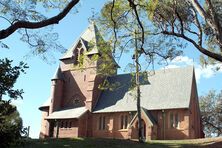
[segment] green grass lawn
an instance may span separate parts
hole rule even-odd
[[[60,148],[64,147],[77,148],[151,148],[172,147],[189,147],[187,148],[194,147],[210,147],[214,148],[219,147],[217,148],[222,148],[222,138],[215,138],[201,139],[195,140],[197,139],[191,140],[165,140],[167,141],[160,140],[156,140],[148,142],[142,144],[135,141],[127,140],[108,139],[90,138],[80,138],[78,139],[48,139],[44,140],[34,139],[26,140],[26,141],[23,146],[19,146],[21,147],[28,148]],[[17,145],[16,148],[18,147]]]

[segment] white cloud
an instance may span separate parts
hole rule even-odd
[[[193,65],[194,61],[193,63],[193,59],[188,58],[190,57],[184,56],[177,56],[177,57],[173,59],[170,63],[175,64],[180,64]]]
[[[222,64],[219,63],[214,65],[209,65],[205,67],[203,67],[199,64],[193,61],[194,60],[186,56],[179,56],[175,58],[171,61],[169,61],[169,65],[168,65],[164,68],[168,69],[166,68],[175,68],[187,66],[192,66],[192,64],[195,68],[195,72],[197,83],[198,83],[201,78],[208,79],[212,77],[218,73],[222,73]],[[220,68],[217,72],[216,69],[215,71],[216,67],[220,67]]]

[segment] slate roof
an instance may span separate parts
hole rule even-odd
[[[145,118],[149,121],[151,121],[149,122],[153,125],[158,123],[157,122],[150,112],[150,111],[147,110],[141,107],[141,114],[144,114]],[[129,127],[132,127],[133,123],[136,123],[134,122],[138,120],[136,120],[138,117],[138,113],[137,111],[133,118],[129,124]]]
[[[58,111],[56,111],[51,114],[47,117],[45,118],[48,119],[65,119],[78,118],[82,116],[82,115],[88,111],[85,107],[79,107],[77,108],[69,109]]]
[[[82,44],[87,48],[88,52],[86,52],[86,55],[94,54],[99,53],[99,51],[97,47],[97,45],[98,41],[103,40],[103,39],[96,26],[94,22],[91,22],[87,29],[85,30],[76,42],[74,42],[73,46],[67,50],[67,51],[60,60],[66,59],[68,58],[72,58],[73,54],[74,51],[79,42],[80,40]],[[89,47],[89,44],[93,44],[93,46],[91,47]]]
[[[190,66],[189,67],[183,68],[168,69],[155,71],[155,75],[148,76],[148,80],[146,83],[142,84],[140,88],[141,90],[141,107],[142,107],[148,110],[172,109],[181,108],[188,108],[190,103],[191,90],[194,71],[194,67]],[[113,91],[106,90],[102,92],[100,96],[97,104],[93,112],[96,113],[113,112],[132,111],[136,111],[136,101],[135,97],[136,95],[136,91],[131,89],[131,82],[132,78],[131,74],[125,74],[119,75],[107,78],[110,83],[120,83],[120,86]],[[147,78],[146,77],[140,79]]]
[[[150,111],[144,108],[141,108],[141,109],[145,114],[150,121],[151,121],[153,125],[156,124],[157,124],[157,122],[150,112]]]

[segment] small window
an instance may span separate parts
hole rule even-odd
[[[128,117],[129,116],[125,115],[125,129],[127,129],[128,125]]]
[[[170,128],[179,128],[179,117],[178,113],[170,113],[170,120],[169,118],[170,122]]]
[[[102,116],[100,116],[99,119],[99,130],[103,129],[102,128]]]
[[[79,107],[83,104],[81,102],[81,97],[77,94],[76,95],[72,97],[72,101],[70,105],[75,107]]]
[[[84,75],[84,81],[86,81],[86,75]]]
[[[175,115],[175,127],[178,128],[179,127],[178,114],[177,112]]]
[[[174,126],[174,124],[173,113],[170,113],[170,127],[173,128]]]
[[[60,128],[63,128],[64,127],[63,122],[64,121],[61,121],[60,126]]]
[[[74,64],[77,65],[78,63],[79,56],[78,49],[75,49],[74,54]]]
[[[66,120],[65,124],[65,128],[69,127],[68,126],[68,122]]]
[[[106,126],[106,125],[105,122],[106,124],[105,117],[106,116],[100,116],[99,119],[99,130],[105,130]]]
[[[80,51],[80,56],[78,58],[79,64],[82,65],[83,65],[84,59],[84,50],[83,47]]]
[[[120,122],[121,120],[121,124],[120,128],[123,129],[127,129],[128,125],[128,116],[127,115],[123,116],[125,115],[121,115],[121,119]]]
[[[72,126],[72,121],[70,121],[69,124],[69,128],[73,127]]]

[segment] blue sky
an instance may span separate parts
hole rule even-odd
[[[8,57],[10,59],[14,60],[13,64],[17,64],[21,61],[25,61],[29,66],[29,69],[27,69],[26,74],[22,74],[19,78],[15,86],[16,88],[20,88],[24,89],[23,100],[19,100],[12,102],[17,105],[18,109],[23,120],[24,126],[31,126],[30,132],[30,136],[37,139],[40,129],[41,117],[41,113],[38,109],[39,106],[47,100],[50,95],[51,78],[53,75],[59,63],[59,57],[63,54],[59,53],[54,53],[54,59],[49,59],[54,61],[49,64],[37,56],[27,56],[30,51],[29,47],[24,43],[20,41],[17,32],[3,41],[9,45],[11,49],[4,49],[0,48],[0,58]],[[104,1],[100,0],[83,0],[78,7],[78,13],[74,14],[70,14],[63,20],[59,24],[54,27],[55,31],[59,33],[60,41],[65,48],[69,48],[82,32],[87,28],[88,24],[88,18],[92,16],[92,12],[91,8],[95,8],[95,12],[98,12],[101,8]],[[189,65],[194,65],[196,69],[197,83],[198,91],[199,95],[206,94],[210,89],[214,89],[218,91],[222,88],[222,71],[214,72],[211,70],[212,66],[210,66],[203,68],[199,65],[198,60],[199,52],[191,46],[189,46],[184,50],[184,55],[176,58],[176,59],[169,63],[168,67],[179,67]],[[127,61],[132,60],[126,58],[128,56],[123,57],[119,64],[121,67],[120,72],[123,73]]]

